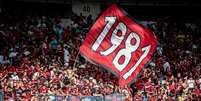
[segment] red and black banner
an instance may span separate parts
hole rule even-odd
[[[157,45],[157,41],[156,38],[153,33],[149,30],[136,23],[123,13],[117,6],[113,4],[105,11],[100,16],[90,30],[83,44],[80,49],[80,53],[84,56],[96,63],[103,65],[106,68],[110,70],[119,76],[119,82],[121,86],[125,85],[129,83],[135,79],[137,75],[149,60],[150,60],[151,56],[154,52]]]

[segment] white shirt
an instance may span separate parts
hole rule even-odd
[[[152,62],[149,64],[153,67],[155,67],[156,66],[154,62]]]
[[[200,86],[200,91],[201,89],[201,77],[199,80]]]
[[[78,67],[80,68],[86,68],[86,64],[83,64]]]
[[[16,57],[18,53],[16,52],[11,52],[9,55],[10,58],[15,57]]]
[[[70,59],[70,54],[68,50],[66,49],[64,49],[64,63],[68,63]]]
[[[35,80],[39,77],[39,73],[37,72],[35,72],[33,76],[34,81]]]
[[[187,80],[188,86],[190,88],[194,88],[194,80]]]
[[[19,79],[18,75],[13,75],[11,76],[13,80],[19,80]]]
[[[170,71],[170,66],[169,62],[165,62],[163,65],[164,70],[166,71]]]
[[[162,47],[157,47],[156,49],[159,55],[161,56],[163,51]]]
[[[192,46],[193,49],[196,49],[197,47],[194,43]]]
[[[30,52],[29,51],[25,51],[24,54],[25,56],[26,54],[26,56],[30,54]]]

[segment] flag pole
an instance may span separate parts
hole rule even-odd
[[[73,69],[74,69],[79,55],[80,53],[80,49],[77,54],[73,65]]]

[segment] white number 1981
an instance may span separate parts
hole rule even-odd
[[[125,42],[125,48],[122,49],[118,51],[118,52],[114,58],[113,61],[114,66],[121,72],[129,63],[133,52],[134,52],[139,48],[140,44],[140,39],[139,35],[133,32],[130,32],[128,37],[127,38]],[[127,30],[127,28],[125,24],[121,22],[120,21],[112,33],[111,40],[110,38],[111,46],[111,47],[106,50],[100,52],[100,54],[106,56],[113,52],[121,43],[123,40]],[[114,24],[117,18],[115,17],[105,17],[105,20],[106,24],[103,30],[100,34],[95,42],[92,46],[92,50],[95,51],[96,51]],[[149,45],[147,46],[142,48],[142,51],[143,53],[138,60],[130,70],[123,75],[123,78],[126,80],[132,74],[142,61],[148,54],[151,48],[151,45]],[[121,63],[118,62],[120,58],[121,57],[123,56],[125,57],[123,63],[119,64]],[[131,44],[131,40],[134,38],[135,40],[135,45]],[[121,31],[121,35],[119,36],[117,35],[118,31]]]

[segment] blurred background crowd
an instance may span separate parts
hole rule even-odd
[[[201,28],[201,22],[186,23],[177,21],[172,21],[170,17],[164,17],[151,20],[135,21],[154,31],[158,41],[158,46],[149,64],[141,72],[132,85],[123,87],[119,87],[118,82],[118,78],[114,75],[100,66],[92,64],[79,55],[79,49],[86,36],[88,31],[93,24],[95,20],[92,15],[84,16],[81,14],[73,14],[67,17],[37,16],[0,16],[0,75],[0,92],[3,92],[4,98],[7,101],[55,101],[56,98],[60,96],[98,96],[103,97],[112,94],[122,94],[125,101],[200,101],[201,99]],[[73,101],[77,101],[75,97]]]

